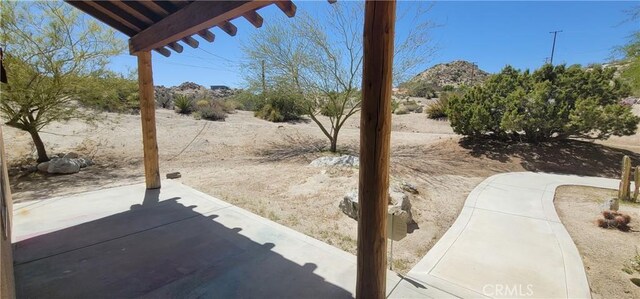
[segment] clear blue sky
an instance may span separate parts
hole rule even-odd
[[[553,63],[584,64],[607,62],[611,56],[614,47],[625,43],[631,32],[640,30],[640,22],[621,22],[627,18],[624,11],[640,4],[636,1],[621,2],[459,2],[435,2],[432,9],[422,17],[440,25],[432,30],[433,40],[439,47],[437,54],[424,68],[439,63],[455,60],[467,60],[477,63],[480,68],[489,72],[497,72],[504,66],[509,64],[522,69],[539,67],[550,54],[553,35],[549,31],[564,30],[558,36]],[[239,33],[233,38],[216,28],[212,29],[217,38],[213,44],[200,40],[200,49],[192,49],[185,45],[183,53],[166,58],[156,53],[153,57],[154,84],[170,86],[189,81],[204,85],[222,84],[242,88],[243,82],[237,62],[242,60],[240,45],[255,29],[244,18],[234,21]],[[112,69],[123,72],[136,67],[135,57],[122,55],[113,59]],[[312,11],[326,8],[329,4],[325,1],[301,1],[297,0],[298,11]],[[287,19],[274,5],[260,10],[266,23],[276,18]],[[417,5],[412,1],[399,2],[398,12]],[[408,30],[411,23],[399,20],[396,31]]]

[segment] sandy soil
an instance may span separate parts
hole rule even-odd
[[[252,113],[240,111],[229,116],[225,122],[213,122],[180,115],[168,110],[160,109],[156,112],[161,175],[178,170],[182,175],[181,181],[185,184],[285,225],[352,253],[356,252],[357,223],[338,210],[338,203],[344,194],[357,188],[358,169],[318,168],[307,165],[311,160],[328,153],[321,151],[329,145],[314,122],[272,123],[253,117]],[[419,261],[455,220],[469,192],[480,182],[493,174],[511,171],[539,171],[615,177],[623,154],[631,155],[635,164],[640,164],[640,156],[636,136],[615,139],[625,150],[589,142],[573,141],[535,145],[520,144],[508,145],[491,142],[474,143],[454,134],[446,121],[428,120],[426,114],[393,115],[391,181],[405,180],[418,186],[420,194],[411,197],[414,217],[418,227],[404,239],[394,243],[394,270],[404,273]],[[74,151],[93,157],[97,164],[73,175],[49,176],[21,171],[19,165],[28,165],[34,154],[29,134],[5,126],[5,140],[12,169],[12,187],[15,201],[32,200],[143,181],[142,148],[139,115],[105,114],[105,120],[92,126],[80,121],[52,124],[44,129],[42,136],[50,153]],[[340,151],[357,153],[359,136],[359,117],[354,115],[340,132]]]
[[[563,186],[557,189],[555,200],[555,205],[561,219],[581,253],[589,281],[593,298],[640,298],[640,288],[629,280],[634,277],[640,278],[640,272],[631,275],[623,271],[640,249],[640,204],[633,204],[621,202],[620,211],[627,213],[632,217],[631,230],[627,232],[611,229],[598,228],[594,221],[598,218],[603,200],[615,196],[617,191],[613,190],[576,186]]]

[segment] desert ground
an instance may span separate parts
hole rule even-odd
[[[157,109],[157,127],[161,175],[178,171],[183,175],[178,180],[189,186],[263,216],[352,253],[356,251],[357,222],[343,214],[337,204],[348,191],[357,190],[358,168],[312,167],[308,162],[327,153],[328,142],[314,123],[307,120],[290,123],[272,123],[254,117],[252,112],[240,111],[230,115],[225,122],[213,122],[177,114],[171,110]],[[622,155],[630,155],[635,164],[640,164],[640,135],[613,138],[597,142],[572,140],[534,145],[524,144],[507,145],[490,141],[476,142],[464,139],[454,133],[446,120],[429,120],[424,112],[402,115],[394,115],[392,125],[391,182],[407,181],[418,186],[419,194],[410,196],[417,225],[405,239],[394,243],[394,270],[404,274],[419,261],[455,220],[469,192],[484,179],[494,174],[512,171],[537,171],[611,177],[618,177]],[[33,166],[34,149],[28,133],[4,126],[5,141],[11,166],[14,201],[27,201],[109,187],[144,182],[140,116],[105,113],[102,121],[91,124],[76,120],[64,123],[55,123],[43,128],[42,136],[50,154],[74,152],[93,158],[96,163],[77,174],[53,176],[27,171],[28,165]],[[359,114],[348,120],[339,137],[339,150],[344,153],[357,153],[359,137]],[[640,113],[640,107],[636,106],[635,111]]]
[[[621,202],[619,211],[629,214],[632,218],[632,226],[628,232],[623,232],[616,229],[603,229],[593,225],[601,209],[600,206],[602,199],[616,196],[618,190],[612,190],[578,186],[563,186],[558,188],[555,199],[555,205],[561,220],[567,229],[583,258],[584,265],[588,276],[593,298],[640,298],[640,288],[633,284],[630,279],[634,277],[640,278],[640,272],[632,275],[622,270],[628,268],[632,258],[640,252],[640,221],[640,204]]]

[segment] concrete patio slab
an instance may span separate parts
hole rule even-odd
[[[356,279],[356,256],[173,181],[164,181],[161,190],[147,191],[143,184],[108,189],[16,205],[14,220],[15,269],[17,293],[20,298],[198,298],[351,298],[354,294]],[[401,276],[389,271],[387,277],[387,295],[393,292],[426,298],[452,296],[433,287],[405,281]]]
[[[599,178],[533,173],[509,173],[496,175],[486,179],[471,192],[459,216],[453,225],[419,263],[406,276],[421,283],[433,286],[459,297],[520,298],[590,298],[590,289],[579,252],[557,215],[553,202],[556,187],[563,185],[581,185],[605,188],[617,188],[619,180]]]

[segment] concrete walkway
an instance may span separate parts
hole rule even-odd
[[[495,298],[515,297],[538,298],[590,298],[590,289],[579,252],[557,215],[553,201],[556,188],[561,185],[581,185],[617,189],[619,181],[611,179],[532,173],[503,173],[486,179],[471,192],[458,218],[452,226],[420,262],[408,273],[408,277],[420,283],[434,287],[457,297],[470,298],[486,297]]]

